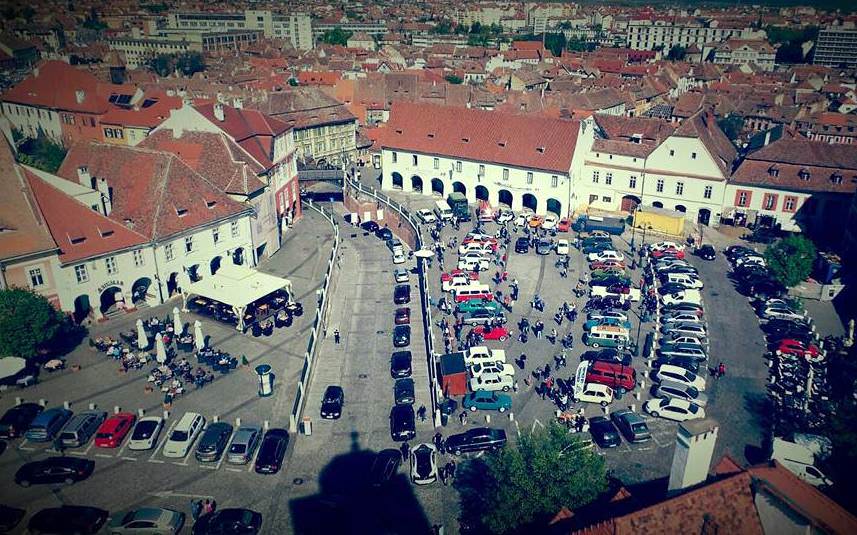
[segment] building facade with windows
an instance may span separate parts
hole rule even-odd
[[[273,12],[269,10],[247,10],[239,13],[172,13],[167,16],[167,28],[203,32],[227,32],[233,30],[261,30],[265,38],[275,38],[287,40],[298,50],[309,50],[313,48],[313,28],[310,15],[306,13],[296,13],[282,14]]]
[[[728,39],[750,39],[764,37],[764,33],[750,28],[722,28],[715,22],[708,22],[695,19],[686,19],[677,21],[667,20],[646,20],[632,20],[628,23],[626,32],[627,46],[636,50],[652,50],[660,48],[666,53],[674,46],[680,46],[686,48],[694,44],[701,48],[705,43],[719,43]]]
[[[844,65],[852,69],[857,63],[857,28],[828,27],[819,32],[813,57],[814,64],[837,68]]]

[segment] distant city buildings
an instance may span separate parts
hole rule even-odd
[[[843,66],[850,68],[857,66],[857,29],[853,25],[849,28],[833,27],[822,29],[819,33],[814,52],[813,63],[837,68]]]
[[[212,32],[229,32],[235,30],[261,30],[265,38],[278,38],[290,42],[295,49],[308,50],[313,47],[313,36],[311,19],[307,13],[279,14],[266,10],[246,10],[239,13],[171,13],[167,15],[166,28],[195,31],[203,33]]]

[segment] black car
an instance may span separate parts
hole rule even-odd
[[[0,533],[6,533],[12,531],[21,521],[26,514],[26,510],[4,505],[0,505]]]
[[[377,454],[373,460],[369,473],[369,484],[375,487],[379,487],[390,481],[397,473],[402,460],[401,452],[396,449],[384,449]]]
[[[410,377],[412,373],[412,355],[410,351],[397,351],[392,354],[391,361],[391,376],[394,378],[399,378]]]
[[[360,225],[361,227],[362,228],[368,232],[375,233],[379,230],[380,226],[376,222],[372,221],[365,221]]]
[[[405,441],[415,438],[415,413],[412,405],[396,405],[391,409],[390,418],[391,436],[394,441]]]
[[[749,295],[765,300],[775,298],[780,298],[787,294],[787,289],[778,281],[769,278],[748,284],[746,289]]]
[[[394,304],[405,304],[410,302],[410,286],[405,284],[401,285],[397,285],[394,290]]]
[[[25,488],[33,484],[43,484],[62,483],[71,484],[75,482],[84,480],[91,476],[94,470],[95,462],[87,459],[72,457],[50,457],[45,459],[24,464],[17,472],[15,476],[15,482]]]
[[[394,386],[394,398],[396,404],[412,404],[415,402],[414,383],[413,379],[409,378],[405,378],[401,379],[396,379]]]
[[[658,290],[660,295],[667,295],[681,292],[687,288],[685,285],[677,283],[667,283],[661,285]]]
[[[734,260],[742,256],[749,255],[758,255],[759,253],[753,249],[745,246],[736,245],[727,247],[724,251],[725,254],[730,261],[734,262]]]
[[[385,241],[392,239],[393,235],[390,229],[386,227],[383,227],[376,229],[375,234],[380,240]]]
[[[632,355],[612,348],[604,348],[599,350],[592,350],[584,352],[580,357],[581,361],[599,361],[613,363],[618,363],[629,367],[632,363]]]
[[[607,418],[602,416],[597,416],[589,419],[590,433],[594,441],[602,448],[608,448],[617,447],[621,442],[619,431],[615,424]]]
[[[265,434],[260,447],[255,464],[255,469],[256,473],[265,474],[274,474],[279,471],[288,446],[289,438],[288,432],[284,429],[277,428],[273,428],[268,430]]]
[[[192,535],[254,535],[260,532],[262,522],[262,514],[248,509],[234,508],[224,508],[200,517],[193,526]]]
[[[812,328],[805,324],[787,320],[773,319],[761,326],[761,327],[770,340],[776,339],[793,338],[809,338],[814,336]]]
[[[662,365],[666,364],[676,366],[695,373],[698,373],[700,368],[700,361],[692,357],[679,356],[675,357],[661,357],[654,361],[652,367],[657,370]]]
[[[333,385],[329,385],[324,392],[320,413],[320,417],[327,419],[338,419],[341,415],[344,402],[344,392],[341,386]]]
[[[410,326],[406,325],[396,325],[393,331],[393,343],[394,347],[404,347],[410,345],[410,332],[411,334]]]
[[[503,429],[487,428],[474,428],[462,433],[449,436],[446,440],[446,449],[456,455],[460,455],[465,452],[492,450],[501,449],[506,443],[506,434]]]
[[[30,423],[34,420],[36,416],[44,410],[43,406],[36,403],[22,403],[9,409],[0,420],[0,438],[7,439],[16,438],[23,435],[29,427]]]
[[[209,425],[204,432],[199,440],[195,454],[196,459],[201,462],[215,462],[219,460],[232,434],[233,428],[231,424],[224,422],[214,422]]]
[[[525,237],[520,237],[516,240],[514,249],[516,253],[524,254],[529,252],[529,240]]]
[[[109,515],[108,511],[93,507],[65,505],[60,507],[43,509],[31,517],[28,523],[28,532],[34,534],[39,533],[61,535],[69,534],[82,535],[88,535],[97,533],[105,523]]]
[[[715,260],[716,256],[716,251],[712,245],[707,244],[700,247],[696,248],[695,252],[696,256],[709,261]]]

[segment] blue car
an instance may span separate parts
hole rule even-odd
[[[462,404],[464,408],[474,411],[478,409],[483,410],[496,410],[502,413],[512,408],[512,400],[509,395],[492,391],[480,391],[472,392],[464,397]]]
[[[617,318],[601,318],[589,320],[584,323],[584,330],[590,330],[594,327],[599,326],[617,326],[622,327],[626,329],[631,329],[631,325],[630,321],[624,320],[624,321]]]

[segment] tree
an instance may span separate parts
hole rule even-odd
[[[562,52],[566,47],[567,43],[564,33],[546,33],[544,39],[545,47],[552,52],[553,56],[557,57],[561,56]]]
[[[498,452],[468,462],[461,468],[456,484],[462,496],[463,517],[492,533],[531,532],[563,507],[574,509],[590,503],[608,488],[604,459],[591,451],[583,448],[581,440],[556,423],[550,426],[521,436],[516,446],[509,446]]]
[[[667,59],[671,61],[680,61],[684,59],[686,55],[686,48],[679,45],[675,45],[668,51]]]
[[[166,54],[160,54],[152,58],[151,58],[148,65],[151,70],[160,76],[165,77],[169,75],[173,70],[173,56]]]
[[[444,35],[452,33],[452,22],[447,19],[443,19],[436,24],[431,30],[431,33]]]
[[[769,270],[776,279],[786,287],[793,287],[803,281],[810,275],[816,256],[816,248],[812,241],[801,235],[793,235],[780,240],[765,251],[764,256]]]
[[[36,138],[25,141],[20,147],[17,156],[17,160],[21,163],[52,173],[56,172],[62,163],[67,151],[59,144],[48,138],[46,134],[40,130]]]
[[[38,356],[41,352],[49,349],[63,328],[65,318],[46,298],[30,290],[18,288],[0,289],[0,356],[18,356],[28,359]]]
[[[197,52],[186,52],[176,56],[175,61],[176,68],[183,74],[186,76],[191,76],[195,73],[205,70],[205,65],[201,54]]]
[[[463,83],[463,79],[460,77],[456,75],[448,75],[444,77],[446,81],[452,84],[458,85]]]
[[[728,138],[734,142],[738,139],[744,125],[744,119],[741,115],[731,114],[726,117],[718,120],[718,125]]]
[[[338,45],[347,46],[347,40],[352,36],[353,32],[344,30],[340,27],[337,27],[332,30],[326,30],[320,39],[323,43],[334,45]]]

